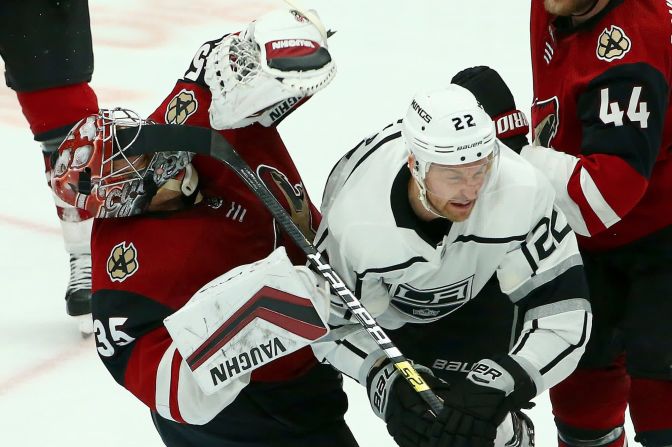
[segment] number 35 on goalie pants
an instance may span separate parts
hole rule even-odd
[[[292,265],[283,247],[279,247],[266,258],[254,263],[237,267],[218,277],[204,286],[179,310],[163,321],[178,350],[188,365],[197,383],[204,393],[211,394],[233,382],[235,378],[246,379],[252,371],[293,352],[328,334],[329,290],[325,287],[320,288],[318,278],[306,268]]]

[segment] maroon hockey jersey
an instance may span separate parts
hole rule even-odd
[[[237,176],[217,161],[206,157],[196,157],[194,161],[205,200],[189,209],[122,219],[99,219],[95,221],[92,237],[93,312],[97,349],[103,361],[116,380],[163,417],[180,422],[204,423],[229,402],[226,396],[218,399],[200,394],[163,324],[163,319],[184,305],[197,290],[216,277],[239,265],[253,262],[267,256],[277,245],[285,245],[286,239],[278,229],[271,215]],[[276,129],[255,125],[246,128],[222,132],[278,198],[310,239],[319,222],[319,215],[305,192],[299,175]],[[190,70],[151,116],[153,121],[209,127],[208,110],[211,95],[201,75],[188,78],[194,67],[193,63]],[[252,372],[252,381],[282,381],[292,379],[317,364],[310,348],[305,348]],[[286,250],[295,264],[304,264],[307,258],[290,242]]]
[[[547,174],[558,191],[559,203],[577,233],[590,237],[580,237],[580,246],[588,250],[608,249],[628,243],[672,224],[672,158],[670,152],[672,144],[672,116],[669,112],[670,81],[672,77],[672,4],[663,0],[612,0],[605,10],[582,25],[572,26],[568,18],[557,18],[546,13],[541,0],[532,0],[531,43],[534,91],[532,114],[533,137],[535,145],[554,148],[550,150],[539,147],[525,148],[521,154]]]

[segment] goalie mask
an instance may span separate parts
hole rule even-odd
[[[135,128],[137,137],[144,126],[152,124],[139,117],[136,113],[126,109],[101,109],[98,114],[83,119],[75,125],[58,149],[58,157],[53,166],[51,186],[56,195],[68,204],[87,211],[96,218],[126,217],[141,214],[147,210],[153,198],[161,188],[179,190],[186,196],[192,195],[196,188],[197,177],[190,164],[192,154],[188,152],[163,152],[134,156],[125,153],[135,139],[122,146],[117,136],[118,128]]]
[[[487,182],[497,163],[499,151],[494,124],[470,91],[456,85],[451,85],[442,89],[416,94],[411,103],[403,122],[402,135],[412,157],[411,172],[419,188],[419,199],[425,209],[438,216],[457,221],[464,220],[469,214],[478,195]],[[444,211],[452,209],[453,213]]]

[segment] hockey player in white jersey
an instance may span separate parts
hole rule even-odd
[[[444,403],[444,410],[434,417],[422,399],[406,383],[338,298],[332,298],[330,341],[314,345],[315,352],[338,369],[367,386],[373,410],[386,421],[388,430],[400,446],[534,446],[532,423],[518,410],[528,407],[531,399],[571,374],[582,354],[591,329],[591,313],[582,263],[575,236],[562,213],[554,205],[555,194],[544,175],[496,139],[494,124],[468,90],[455,85],[416,95],[405,117],[362,142],[339,161],[328,180],[322,205],[323,218],[315,242],[382,327],[388,329],[394,341],[415,364]],[[491,311],[505,302],[507,294],[510,308],[516,308],[523,322],[517,339],[493,352],[483,341],[499,316]],[[453,365],[457,374],[447,375],[446,361],[422,365],[428,351],[452,354],[452,350],[471,351],[476,363],[461,374],[464,365]],[[479,301],[480,315],[471,312],[470,328],[459,322],[462,308],[468,309]],[[481,340],[472,344],[458,333],[463,329]],[[492,328],[493,344],[501,330]],[[449,386],[438,378],[449,379]]]

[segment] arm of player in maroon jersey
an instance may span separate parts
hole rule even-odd
[[[577,106],[582,124],[581,155],[574,156],[548,148],[533,146],[525,147],[520,154],[545,172],[553,184],[558,194],[558,203],[575,231],[582,235],[595,235],[618,222],[635,207],[645,194],[661,146],[669,87],[665,77],[657,70],[648,64],[638,63],[619,65],[608,70],[593,80],[579,98]]]
[[[205,424],[235,399],[238,394],[249,382],[249,374],[233,380],[228,386],[211,395],[205,395],[196,382],[191,372],[179,353],[163,324],[163,319],[173,313],[173,309],[155,300],[137,293],[116,289],[102,289],[94,291],[93,300],[93,314],[97,348],[100,358],[117,382],[127,389],[151,409],[163,417],[180,423]]]
[[[200,46],[182,77],[176,83],[172,90],[149,117],[153,122],[171,124],[183,124],[204,127],[210,127],[208,111],[211,100],[211,94],[204,78],[206,58],[221,38],[206,42]]]

